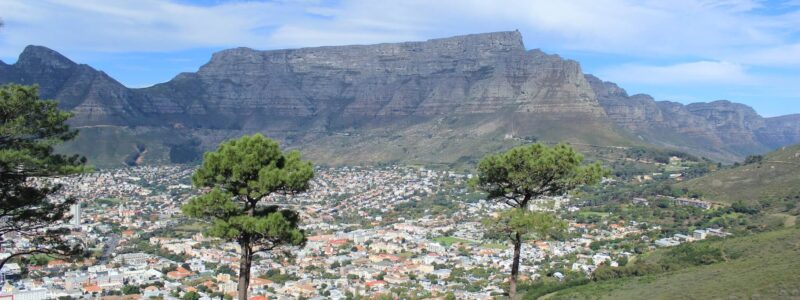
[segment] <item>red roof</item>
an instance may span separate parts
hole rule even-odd
[[[374,280],[376,281],[372,281],[366,282],[366,286],[369,287],[384,285],[386,284],[386,282],[382,280]]]

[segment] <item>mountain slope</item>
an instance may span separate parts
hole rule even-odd
[[[472,160],[490,151],[505,148],[527,138],[611,146],[649,144],[671,147],[720,160],[731,161],[789,143],[800,142],[797,117],[763,119],[746,106],[724,102],[688,106],[656,101],[645,95],[628,96],[624,90],[582,72],[579,63],[535,50],[525,50],[519,31],[477,34],[415,42],[260,51],[246,48],[229,49],[217,53],[196,72],[180,74],[168,82],[141,89],[126,88],[102,72],[75,63],[52,50],[38,46],[28,46],[14,65],[0,64],[0,83],[40,84],[43,97],[58,99],[62,108],[76,112],[72,125],[98,128],[118,126],[110,132],[87,131],[81,142],[106,142],[100,136],[125,144],[143,142],[153,150],[195,147],[198,152],[212,148],[221,140],[247,133],[262,132],[292,147],[304,149],[322,163],[369,163],[398,161],[436,163],[452,163]],[[123,159],[100,153],[89,158],[108,157],[95,164],[116,164]],[[166,153],[149,152],[149,157],[167,157]]]
[[[701,192],[705,198],[714,201],[732,203],[738,201],[743,201],[751,203],[756,203],[761,200],[776,200],[793,199],[789,202],[796,202],[800,197],[800,145],[782,148],[764,155],[762,161],[743,165],[734,168],[712,173],[708,175],[678,184],[678,187],[683,187],[695,191]]]
[[[800,296],[800,260],[796,259],[800,253],[800,229],[793,228],[710,242],[705,242],[714,247],[722,248],[731,260],[707,265],[697,266],[661,274],[625,278],[590,284],[564,290],[542,298],[553,299],[794,299]],[[657,250],[663,252],[668,250]]]
[[[39,84],[41,96],[46,99],[58,99],[60,108],[75,112],[76,116],[70,122],[75,125],[127,125],[142,117],[133,104],[134,95],[130,90],[109,76],[86,65],[77,64],[53,50],[39,46],[28,46],[20,55],[18,61],[14,64],[0,68],[0,83]]]
[[[759,115],[749,106],[724,100],[720,100],[707,103],[693,103],[688,105],[667,101],[655,101],[650,95],[640,94],[629,96],[625,90],[610,82],[605,82],[592,75],[585,75],[609,117],[622,127],[633,132],[645,141],[658,145],[684,150],[704,156],[730,161],[740,160],[745,155],[764,152],[783,146],[800,143],[800,117],[795,115],[772,118],[764,118]]]

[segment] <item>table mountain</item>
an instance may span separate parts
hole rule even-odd
[[[115,158],[120,144],[133,143],[138,153],[146,146],[153,161],[168,160],[190,148],[209,149],[221,140],[245,133],[263,132],[305,152],[323,162],[338,163],[404,161],[447,163],[473,161],[488,152],[533,139],[602,145],[637,145],[637,135],[647,143],[681,148],[715,158],[728,159],[798,141],[797,123],[791,119],[763,119],[745,105],[722,102],[687,105],[655,101],[647,95],[628,96],[624,89],[582,73],[579,63],[537,50],[525,50],[519,31],[469,35],[415,42],[260,51],[247,48],[235,48],[216,53],[196,72],[179,74],[170,81],[141,89],[128,89],[101,71],[77,64],[54,51],[40,46],[28,46],[14,65],[0,64],[0,83],[40,84],[42,97],[58,99],[61,107],[77,113],[71,124],[85,129],[81,143],[92,142],[93,147],[82,147],[93,156]],[[96,146],[104,141],[114,141],[105,147]]]

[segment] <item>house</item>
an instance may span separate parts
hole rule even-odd
[[[608,254],[600,253],[599,253],[592,256],[592,262],[593,262],[595,266],[597,266],[610,260],[611,258]]]
[[[555,272],[553,275],[553,277],[557,278],[560,282],[561,281],[563,280],[565,276],[560,272]]]
[[[409,281],[409,277],[401,274],[388,274],[384,276],[384,281],[385,281],[392,284],[401,284],[405,283]]]
[[[102,292],[102,288],[101,288],[96,284],[87,284],[85,285],[84,285],[82,290],[84,294],[99,294]]]
[[[105,296],[99,298],[102,300],[136,300],[141,298],[140,295],[134,295],[136,294],[132,295],[114,296]]]
[[[249,288],[252,290],[261,289],[265,289],[270,286],[274,284],[274,282],[270,280],[257,277],[253,277],[255,278],[251,278]]]
[[[19,264],[15,263],[6,263],[0,270],[0,275],[16,275],[20,274],[22,270]]]
[[[702,240],[706,238],[707,236],[707,232],[706,230],[698,229],[696,230],[694,230],[692,235],[695,240]]]
[[[385,281],[381,280],[373,280],[375,281],[370,281],[366,282],[366,287],[371,290],[373,289],[377,289],[385,287],[387,284]]]
[[[62,268],[67,266],[67,262],[63,260],[58,259],[56,260],[52,260],[47,263],[47,268],[52,269],[58,268]]]
[[[218,273],[216,277],[217,281],[222,282],[230,281],[231,280],[231,276],[230,274],[222,273]]]
[[[167,274],[167,278],[174,280],[181,280],[185,278],[193,275],[194,274],[190,271],[184,268],[179,266],[175,271],[168,272]]]
[[[20,290],[15,288],[7,281],[0,292],[0,299],[32,300],[47,299],[48,297],[48,290],[42,288],[28,289]]]
[[[156,286],[153,285],[145,287],[142,291],[143,298],[160,297],[162,294],[161,290]]]
[[[720,229],[711,228],[707,228],[706,231],[708,235],[710,235],[718,237],[724,237],[732,234],[724,232]]]
[[[438,278],[441,279],[446,279],[450,277],[452,271],[449,269],[439,269],[434,271],[430,273],[432,274]]]
[[[663,238],[655,241],[655,245],[659,247],[669,247],[676,246],[680,244],[680,242],[675,240],[671,238]]]

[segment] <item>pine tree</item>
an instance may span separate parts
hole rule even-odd
[[[273,205],[267,206],[258,205],[259,201],[273,194],[289,194],[307,190],[314,171],[310,162],[302,160],[298,151],[283,153],[276,142],[258,134],[223,143],[216,151],[205,153],[202,165],[191,178],[196,187],[209,189],[207,193],[190,200],[182,209],[185,215],[212,221],[207,233],[211,236],[237,242],[241,247],[241,252],[238,289],[239,299],[246,300],[250,277],[250,269],[253,255],[260,251],[269,251],[284,245],[298,246],[304,244],[305,238],[304,232],[298,228],[299,216],[296,212]]]
[[[53,229],[53,225],[63,221],[71,205],[77,203],[75,198],[60,199],[53,197],[63,186],[49,183],[43,178],[79,173],[85,171],[85,158],[77,156],[67,156],[55,153],[53,146],[72,139],[77,135],[77,131],[71,130],[65,122],[71,117],[70,113],[59,110],[55,101],[44,101],[39,98],[37,86],[6,85],[0,87],[0,221],[0,244],[12,234],[23,236],[31,240],[32,247],[12,254],[0,261],[0,268],[11,259],[25,255],[40,253],[60,255],[71,255],[80,253],[80,245],[66,239],[69,232],[67,228]]]
[[[543,213],[530,213],[528,207],[532,200],[550,196],[560,196],[580,185],[596,183],[606,172],[597,163],[581,167],[583,157],[567,145],[561,144],[551,148],[538,143],[517,147],[506,152],[487,156],[479,162],[476,187],[488,193],[488,198],[506,204],[513,209],[501,215],[492,226],[500,226],[506,230],[514,245],[514,252],[510,282],[510,299],[517,299],[516,290],[522,242],[526,235],[532,235],[536,238],[543,239],[561,229],[564,225],[554,216]]]

